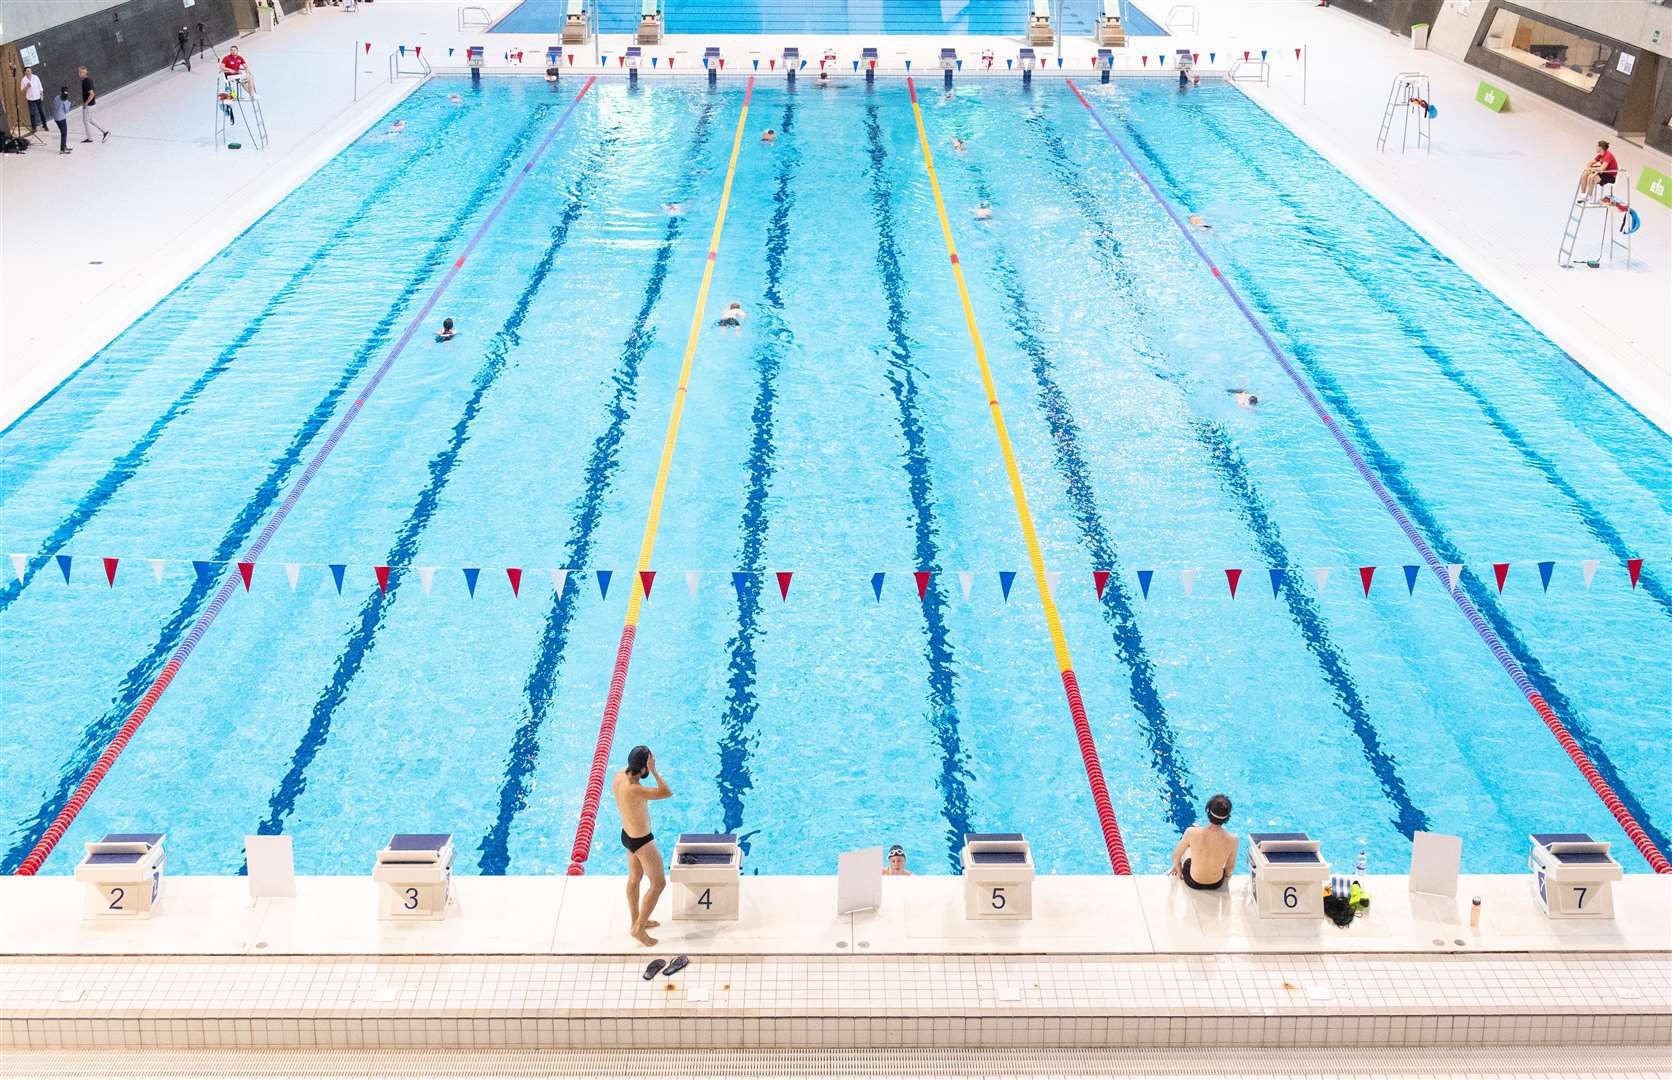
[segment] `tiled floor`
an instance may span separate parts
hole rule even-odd
[[[643,980],[638,957],[417,958],[17,959],[0,962],[0,1045],[41,1048],[120,1046],[499,1047],[613,1046],[755,1047],[1258,1046],[1571,1044],[1664,1046],[1672,1041],[1672,955],[1519,955],[1438,957],[1307,955],[1219,956],[699,957],[678,977]]]
[[[941,1051],[888,1050],[714,1051],[671,1058],[665,1050],[544,1052],[538,1051],[149,1051],[139,1055],[120,1051],[25,1051],[0,1058],[0,1077],[236,1076],[241,1077],[338,1076],[371,1077],[667,1077],[671,1080],[724,1077],[1004,1077],[1026,1080],[1036,1077],[1244,1077],[1249,1079],[1338,1080],[1432,1078],[1439,1080],[1630,1077],[1639,1080],[1672,1076],[1662,1056],[1637,1049],[1494,1047],[1471,1049],[1336,1049],[1328,1054],[1329,1071],[1322,1071],[1317,1050],[1213,1048],[1186,1053],[1138,1049]]]

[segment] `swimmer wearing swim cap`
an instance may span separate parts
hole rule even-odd
[[[436,335],[436,341],[441,342],[451,341],[455,336],[454,321],[449,317],[444,319],[441,330]]]
[[[1231,800],[1225,794],[1216,794],[1207,802],[1206,811],[1209,824],[1205,826],[1193,826],[1185,831],[1173,854],[1169,876],[1179,877],[1191,889],[1212,890],[1222,888],[1234,873],[1240,839],[1223,828],[1232,814]]]

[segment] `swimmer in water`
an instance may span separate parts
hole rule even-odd
[[[681,216],[685,213],[685,209],[682,203],[674,202],[664,204],[664,211],[671,217],[676,217]]]
[[[717,325],[724,327],[741,327],[745,317],[742,305],[737,301],[732,301],[717,321]]]
[[[452,340],[455,335],[454,322],[450,317],[444,319],[441,330],[436,335],[437,342],[444,342]]]
[[[389,134],[399,134],[404,133],[406,125],[404,120],[396,120],[389,130]]]
[[[449,95],[449,103],[456,106],[462,104],[462,99],[460,95],[456,93]]]
[[[912,872],[906,868],[906,854],[902,845],[896,843],[890,847],[887,857],[887,864],[881,873],[885,876],[912,876]]]
[[[966,145],[965,141],[957,137],[953,137],[950,141],[951,148],[957,153],[961,154],[965,153]]]
[[[1191,214],[1188,218],[1188,222],[1191,226],[1203,229],[1210,229],[1213,227],[1205,221],[1199,214]]]
[[[1238,405],[1243,408],[1252,409],[1257,405],[1259,400],[1256,395],[1243,389],[1228,389],[1227,393],[1233,395]]]
[[[993,217],[993,211],[987,201],[983,200],[973,211],[974,217],[978,220],[991,220]]]
[[[775,142],[777,135],[773,129],[768,128],[762,133],[760,140],[763,143],[771,143]]]

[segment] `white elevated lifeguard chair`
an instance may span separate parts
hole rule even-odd
[[[563,27],[562,38],[563,44],[584,44],[588,39],[589,17],[585,0],[567,0],[566,12]]]
[[[1050,0],[1033,0],[1027,26],[1027,43],[1034,46],[1052,46],[1055,40],[1055,33],[1050,16]]]
[[[637,42],[641,45],[651,45],[660,43],[665,32],[664,19],[660,0],[643,0],[637,34]]]
[[[1126,43],[1126,34],[1120,13],[1120,0],[1101,0],[1101,9],[1095,24],[1095,34],[1096,44],[1107,47],[1124,47]]]

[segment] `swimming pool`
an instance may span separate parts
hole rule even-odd
[[[767,0],[668,0],[663,5],[665,24],[669,33],[692,34],[820,33],[839,34],[968,34],[1021,36],[1031,5],[1030,0],[969,0],[960,3],[941,0],[800,0],[794,3],[774,3]],[[567,9],[566,0],[524,0],[493,26],[496,33],[560,33]],[[598,31],[625,35],[637,31],[642,5],[634,0],[597,0]],[[1100,0],[1064,0],[1052,10],[1059,12],[1061,34],[1072,36],[1092,36]],[[1122,20],[1128,35],[1166,35],[1166,31],[1129,0],[1121,0]]]
[[[391,831],[452,831],[464,871],[550,873],[567,866],[745,91],[741,84],[598,82],[574,104],[582,81],[432,79],[398,108],[406,133],[378,128],[355,142],[0,437],[0,550],[25,554],[22,579],[0,585],[4,869],[15,870],[224,585],[231,595],[43,869],[68,873],[83,841],[111,829],[164,828],[177,871],[235,873],[247,832],[294,833],[299,871],[358,874]],[[1135,871],[1161,871],[1178,830],[1216,790],[1233,795],[1236,826],[1307,828],[1338,864],[1366,849],[1373,872],[1404,869],[1415,829],[1462,834],[1467,869],[1516,871],[1528,832],[1572,828],[1615,840],[1631,870],[1645,863],[1365,481],[1095,120],[1100,116],[1163,195],[1213,226],[1197,235],[1440,560],[1464,565],[1459,585],[1663,851],[1672,790],[1665,752],[1669,441],[1234,88],[1127,79],[1083,91],[1042,79],[1030,93],[995,80],[924,95],[924,123],[979,328],[1118,824]],[[919,871],[948,872],[965,829],[1024,831],[1044,872],[1104,872],[1110,865],[903,81],[879,79],[874,90],[754,87],[655,538],[656,548],[613,746],[653,745],[677,798],[656,808],[658,831],[738,830],[760,873],[828,873],[838,849],[900,841]],[[356,414],[242,583],[237,564],[349,412]],[[374,393],[362,390],[448,274],[456,275]],[[604,807],[591,869],[617,871],[614,810]],[[732,298],[750,313],[742,331],[710,325]],[[428,339],[443,314],[459,320],[458,340]]]

